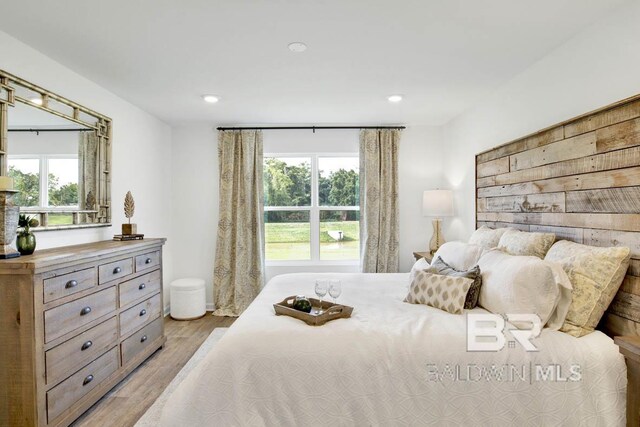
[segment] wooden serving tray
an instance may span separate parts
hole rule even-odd
[[[323,301],[321,306],[323,311],[321,314],[315,314],[313,308],[311,313],[308,313],[294,309],[293,305],[296,295],[285,298],[282,302],[273,304],[276,315],[286,315],[303,321],[312,326],[320,326],[329,321],[341,318],[349,318],[353,310],[353,307],[332,303],[327,301]],[[312,307],[317,308],[320,304],[320,300],[313,298],[309,298]]]

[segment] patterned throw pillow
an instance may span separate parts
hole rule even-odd
[[[431,273],[424,271],[420,271],[416,276],[410,287],[409,292],[404,302],[415,304],[425,304],[448,312],[454,314],[462,314],[465,301],[468,292],[474,280],[462,277],[445,276]]]
[[[492,249],[498,246],[498,244],[502,236],[509,228],[492,229],[486,226],[482,226],[474,231],[467,243],[475,245],[480,246],[486,249]]]
[[[518,256],[534,256],[543,259],[555,241],[556,235],[552,233],[526,232],[511,229],[506,231],[499,240],[498,249],[511,255]]]
[[[476,307],[480,293],[480,291],[482,284],[482,277],[480,267],[477,265],[467,270],[458,270],[447,263],[440,257],[438,257],[427,270],[428,272],[446,276],[463,277],[473,280],[473,282],[466,297],[464,308],[467,309],[472,309]]]
[[[623,280],[629,264],[630,252],[629,247],[595,247],[562,240],[554,244],[544,259],[560,263],[567,274],[573,286],[572,299],[565,321],[560,330],[576,337],[580,337],[592,333],[615,296]]]

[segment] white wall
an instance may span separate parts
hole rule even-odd
[[[447,165],[445,173],[448,182],[456,191],[456,202],[459,218],[447,227],[449,236],[466,240],[474,228],[475,193],[474,174],[474,155],[480,152],[546,127],[636,94],[640,93],[640,2],[630,2],[583,31],[503,86],[490,96],[480,101],[477,106],[448,124],[443,130],[447,146]]]
[[[170,237],[165,250],[165,259],[170,259],[173,246],[170,233],[171,201],[171,128],[159,120],[35,50],[0,31],[0,51],[2,55],[2,69],[113,118],[112,173],[112,217],[113,227],[60,231],[43,231],[36,234],[39,249],[109,239],[119,231],[120,224],[125,221],[122,205],[127,190],[132,190],[136,203],[136,212],[134,218],[140,232],[150,237]],[[165,286],[172,277],[171,262],[165,262]],[[9,152],[11,152],[12,134],[9,134]]]
[[[187,277],[192,276],[205,278],[207,286],[207,303],[212,306],[213,265],[218,217],[218,188],[217,133],[213,124],[200,124],[173,128],[173,219],[175,252],[173,259],[173,269],[175,277]],[[430,219],[421,216],[421,199],[423,190],[440,187],[442,183],[442,149],[440,129],[431,127],[410,127],[403,132],[400,148],[399,165],[400,195],[400,271],[408,271],[413,263],[412,251],[426,249],[431,235]],[[358,130],[337,130],[328,131],[264,131],[264,153],[298,153],[303,152],[358,153]],[[267,266],[266,277],[291,272],[321,272],[325,271],[358,272],[358,265],[324,265],[307,266]]]

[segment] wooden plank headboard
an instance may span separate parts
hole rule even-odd
[[[632,258],[628,273],[622,286],[600,324],[599,329],[610,335],[640,335],[640,95],[638,95],[476,155],[476,226],[486,225],[493,228],[508,226],[527,231],[554,232],[559,238],[596,246],[627,246],[631,248]]]

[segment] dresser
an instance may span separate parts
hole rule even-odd
[[[38,251],[33,255],[0,261],[0,426],[67,426],[165,343],[163,322],[162,249],[165,239],[145,239],[125,242],[107,241]]]

